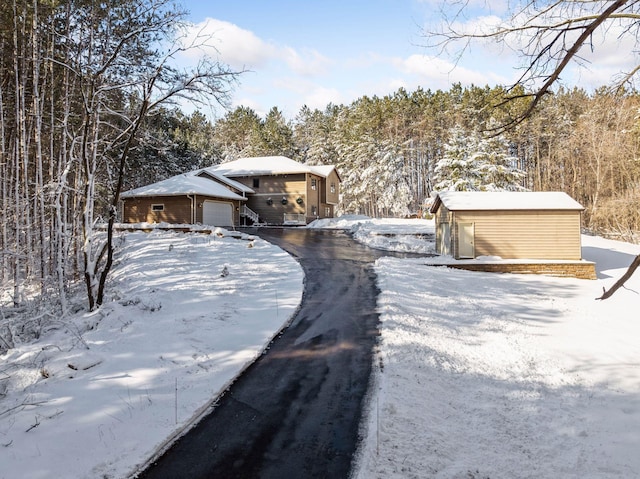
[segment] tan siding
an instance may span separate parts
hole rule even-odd
[[[309,205],[306,197],[307,187],[306,174],[300,174],[275,175],[235,177],[233,179],[253,189],[256,193],[248,195],[247,206],[258,214],[261,221],[271,224],[282,224],[286,213],[308,214]],[[259,179],[259,187],[253,187],[254,177]],[[287,205],[282,205],[283,196],[287,199]],[[302,204],[300,205],[295,201],[302,197]],[[267,204],[270,197],[272,204]]]
[[[298,194],[303,195],[306,191],[306,178],[304,173],[300,174],[278,175],[257,176],[239,177],[233,177],[233,179],[253,189],[256,195],[273,195],[285,193],[293,195]],[[252,181],[256,178],[260,180],[259,187],[255,188]]]
[[[465,211],[455,213],[456,223],[475,223],[475,256],[499,256],[506,259],[519,258],[542,259],[562,259],[573,260],[581,259],[580,228],[580,211]],[[457,227],[456,229],[455,254],[457,256]]]
[[[454,253],[451,249],[451,241],[455,233],[454,227],[449,229],[450,239],[449,244],[445,244],[444,232],[446,228],[445,224],[450,224],[452,220],[450,211],[443,205],[440,205],[435,215],[436,237],[436,253],[444,255],[451,255]]]

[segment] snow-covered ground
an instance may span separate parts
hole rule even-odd
[[[283,251],[265,241],[159,231],[148,233],[126,233],[109,287],[110,299],[96,314],[81,313],[64,320],[33,343],[18,346],[0,358],[0,479],[69,478],[124,478],[200,414],[258,354],[291,317],[301,301],[303,274],[299,264]]]
[[[607,301],[594,300],[623,274],[635,255],[640,254],[640,246],[583,235],[583,259],[595,262],[599,280],[595,281],[538,276],[476,273],[423,265],[426,260],[383,258],[375,264],[380,286],[381,341],[375,366],[376,370],[356,479],[389,478],[492,478],[640,478],[640,295],[640,271]],[[388,223],[354,217],[355,230],[379,241],[376,231],[387,231]],[[407,220],[415,229],[428,227],[418,220]],[[420,237],[413,236],[412,243],[419,243]],[[348,224],[342,218],[340,228]]]
[[[593,281],[535,276],[476,273],[425,266],[425,260],[384,258],[376,263],[380,287],[381,338],[356,478],[640,478],[640,323],[638,316],[640,272],[608,301],[594,300],[622,274],[640,247],[583,235],[583,256],[596,262],[599,280]],[[235,239],[159,232],[127,234],[112,283],[113,300],[93,315],[78,314],[34,343],[22,345],[0,358],[0,424],[0,478],[45,478],[124,477],[165,441],[196,417],[292,315],[301,298],[302,270],[288,255],[258,239],[251,242]],[[364,217],[344,217],[310,226],[349,228],[358,240],[378,248],[433,253],[433,223],[423,220],[374,220]]]
[[[358,478],[640,478],[640,322],[638,317],[640,273],[627,282],[626,287],[604,302],[594,300],[620,276],[640,250],[639,246],[583,235],[583,257],[596,263],[599,280],[595,281],[524,275],[497,275],[423,266],[424,260],[384,258],[376,263],[380,286],[381,342],[377,367],[377,380],[371,398],[365,444],[361,453]]]

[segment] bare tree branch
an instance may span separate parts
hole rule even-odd
[[[613,295],[619,288],[623,286],[626,281],[632,276],[638,267],[640,267],[640,255],[637,255],[625,273],[608,291],[603,289],[603,295],[595,299],[599,300],[603,300],[607,299]]]
[[[531,0],[524,2],[516,2],[509,23],[499,25],[490,30],[478,31],[465,31],[464,24],[458,26],[465,10],[470,7],[468,2],[445,2],[445,5],[454,5],[456,9],[453,19],[449,19],[444,30],[424,33],[426,37],[434,42],[429,46],[438,46],[442,54],[451,45],[464,42],[456,59],[457,63],[472,40],[491,40],[506,43],[507,38],[513,37],[526,40],[518,50],[520,56],[528,58],[525,70],[515,83],[506,89],[507,95],[494,106],[499,108],[517,99],[529,99],[530,103],[519,113],[494,130],[497,134],[516,127],[532,115],[541,101],[551,90],[571,62],[584,61],[579,54],[581,48],[591,43],[595,32],[600,31],[617,21],[625,28],[623,34],[637,37],[635,33],[640,15],[637,9],[638,0],[595,1],[591,0],[557,0],[550,3]],[[640,69],[640,65],[619,77],[618,86],[628,83]],[[539,81],[542,83],[531,90],[522,92],[522,87]]]

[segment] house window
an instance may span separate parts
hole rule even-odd
[[[312,216],[317,216],[317,208],[314,204],[314,206],[312,206],[311,211]]]
[[[314,177],[312,180],[311,178],[311,188],[312,190],[316,190],[317,186],[317,181]]]
[[[152,204],[151,208],[153,212],[154,211],[164,211],[164,204]]]
[[[330,186],[330,191],[331,193],[335,193],[336,191],[336,187],[335,183],[331,183]]]
[[[325,217],[331,217],[331,207],[325,207]]]
[[[253,178],[253,188],[259,188],[260,186],[260,178]]]

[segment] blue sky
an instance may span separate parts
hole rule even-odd
[[[211,34],[215,50],[209,48],[208,53],[236,69],[246,69],[233,93],[232,107],[243,105],[254,109],[262,117],[275,105],[289,118],[293,118],[303,105],[323,109],[328,103],[347,104],[364,95],[385,96],[403,87],[410,91],[417,89],[446,90],[455,82],[479,85],[510,84],[518,77],[518,59],[505,48],[494,44],[474,45],[457,63],[454,58],[424,47],[423,26],[437,24],[441,19],[440,0],[269,0],[217,0],[211,1],[183,0],[183,4],[190,13],[189,19],[194,25],[194,31]],[[486,16],[473,18],[474,11],[467,19],[468,23],[480,22],[489,14],[501,15],[501,6],[506,0],[491,1],[492,12],[477,12]],[[580,77],[581,83],[588,83],[598,77],[595,71]],[[189,60],[196,61],[195,52]]]

